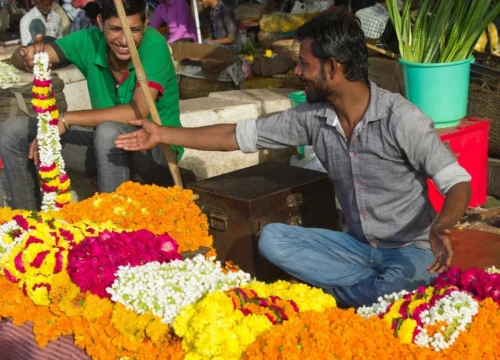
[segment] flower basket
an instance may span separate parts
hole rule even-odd
[[[272,43],[272,47],[274,52],[281,55],[289,58],[296,62],[300,61],[299,60],[300,43],[294,39],[288,39],[276,41]]]
[[[471,76],[469,94],[468,112],[467,117],[483,117],[490,120],[489,144],[489,153],[492,155],[500,156],[500,71],[500,58],[493,56],[489,56],[486,54],[476,54],[478,63],[471,66]]]

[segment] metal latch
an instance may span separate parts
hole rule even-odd
[[[210,227],[213,229],[221,231],[226,231],[227,229],[227,214],[219,212],[213,211],[211,211],[209,217],[210,223]]]
[[[300,226],[302,226],[302,219],[300,215],[299,215],[292,217],[289,221],[289,225]]]
[[[290,207],[294,207],[302,203],[303,201],[303,196],[301,193],[298,193],[294,194],[290,194],[287,198],[287,206]]]

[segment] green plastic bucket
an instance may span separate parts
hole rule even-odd
[[[299,91],[289,94],[288,96],[292,104],[292,107],[296,107],[299,103],[306,102],[306,96],[304,91]],[[304,146],[297,146],[297,151],[301,157],[304,157],[305,153]]]
[[[400,59],[399,61],[402,66],[406,98],[411,102],[418,106],[423,112],[433,120],[436,128],[440,128],[456,126],[460,123],[461,119],[466,116],[467,110],[468,97],[470,74],[470,67],[474,60],[474,56],[464,60],[448,63],[413,63]]]

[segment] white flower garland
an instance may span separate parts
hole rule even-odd
[[[129,266],[120,267],[116,274],[117,278],[111,287],[106,290],[111,296],[112,301],[121,303],[129,309],[141,314],[149,311],[161,318],[164,323],[170,325],[183,308],[198,301],[207,294],[216,291],[224,291],[247,284],[251,279],[250,275],[242,271],[223,273],[220,262],[205,259],[203,255],[197,255],[194,259],[178,260],[166,263],[153,262],[133,268]]]
[[[0,83],[13,83],[18,82],[20,81],[20,77],[16,68],[13,66],[3,61],[0,61]]]
[[[420,332],[415,338],[415,344],[424,347],[431,348],[436,351],[440,351],[447,348],[453,344],[460,335],[472,321],[473,317],[478,313],[479,305],[469,294],[459,291],[455,291],[437,301],[433,307],[421,313],[421,320],[424,325]],[[432,325],[441,321],[447,322],[448,326],[446,329],[442,328],[443,332],[452,331],[445,336],[444,333],[438,332],[432,336],[428,336],[425,326]]]
[[[357,313],[358,313],[365,318],[369,318],[373,316],[378,316],[386,312],[389,305],[394,302],[401,299],[410,292],[403,290],[401,292],[397,293],[388,294],[378,298],[378,302],[370,306],[363,306],[357,309]]]
[[[42,188],[43,197],[42,202],[42,211],[56,210],[67,203],[70,195],[62,196],[58,204],[58,196],[62,190],[68,190],[69,184],[69,179],[65,180],[67,183],[63,185],[60,180],[62,175],[66,175],[65,168],[65,164],[61,153],[62,147],[60,142],[59,129],[57,125],[58,121],[58,111],[49,109],[55,105],[55,100],[52,93],[51,84],[42,86],[37,85],[39,81],[50,82],[51,78],[50,60],[47,53],[37,53],[34,57],[34,85],[46,90],[46,99],[38,99],[35,97],[41,95],[34,92],[33,105],[41,104],[41,106],[35,106],[35,110],[38,114],[38,130],[37,137],[39,149],[39,172],[42,179],[48,183],[48,187],[55,189],[50,191]]]
[[[11,251],[17,244],[21,243],[23,239],[26,234],[22,228],[18,225],[16,221],[13,220],[3,224],[4,225],[0,225],[0,270],[1,268],[1,264],[3,259],[9,255]],[[25,233],[15,238],[10,235],[13,231],[19,231]]]

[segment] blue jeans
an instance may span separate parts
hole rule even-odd
[[[92,178],[97,177],[98,192],[113,192],[121,183],[131,180],[169,185],[173,183],[162,147],[158,146],[150,150],[142,152],[128,152],[115,147],[114,141],[118,135],[138,129],[127,124],[113,121],[109,121],[99,124],[95,129],[74,126],[60,137],[63,148],[62,153],[67,170],[75,171]],[[5,173],[10,191],[10,204],[13,209],[21,209],[38,210],[40,206],[40,194],[37,171],[34,162],[28,158],[29,146],[37,134],[37,119],[23,116],[9,119],[0,126],[0,156],[4,164]]]
[[[426,269],[432,262],[434,257],[431,251],[414,245],[393,249],[376,248],[368,243],[360,241],[350,234],[325,229],[305,228],[281,224],[271,224],[264,227],[259,240],[259,250],[269,261],[297,279],[314,286],[322,288],[333,295],[341,305],[348,307],[358,307],[375,303],[378,297],[405,289],[409,291],[413,290],[420,286],[429,284],[435,278]]]

